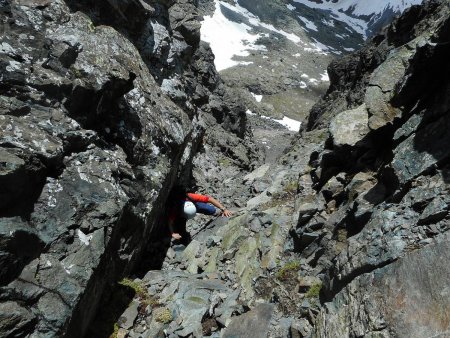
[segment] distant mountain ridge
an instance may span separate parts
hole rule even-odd
[[[395,17],[412,5],[419,3],[423,0],[385,0],[377,1],[345,0],[217,0],[199,0],[199,14],[203,16],[201,39],[209,43],[215,56],[215,64],[226,84],[233,88],[240,88],[241,100],[251,112],[281,119],[285,116],[301,121],[307,116],[311,107],[326,90],[328,85],[327,66],[336,56],[346,54],[360,48],[368,38],[377,33]],[[254,100],[254,94],[262,97],[260,101]]]
[[[350,0],[293,0],[291,6],[294,7],[298,4],[302,4],[306,6],[321,11],[327,11],[331,17],[349,24],[357,32],[367,37],[377,33],[383,26],[388,24],[394,16],[398,15],[413,5],[421,4],[424,0],[386,0],[372,1]]]

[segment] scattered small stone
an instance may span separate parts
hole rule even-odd
[[[139,302],[133,300],[127,309],[118,320],[120,327],[127,330],[131,328],[133,325],[138,313]]]

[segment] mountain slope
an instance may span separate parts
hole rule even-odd
[[[374,34],[383,26],[389,23],[393,16],[401,14],[406,9],[412,6],[422,3],[422,0],[388,0],[376,1],[346,0],[331,1],[329,0],[320,1],[306,0],[293,0],[291,5],[302,4],[309,7],[323,11],[328,11],[331,18],[347,23],[357,32],[365,36],[370,36]]]
[[[215,64],[226,84],[231,87],[238,89],[240,99],[248,111],[262,115],[273,116],[280,119],[284,116],[300,121],[304,121],[312,106],[325,91],[328,85],[328,76],[325,70],[328,63],[338,55],[346,54],[360,47],[367,36],[371,35],[398,14],[419,0],[403,1],[367,2],[355,1],[321,2],[305,0],[299,1],[264,0],[260,1],[240,0],[227,1],[211,0],[204,0],[199,2],[203,18],[201,33],[201,39],[209,43],[215,55]]]

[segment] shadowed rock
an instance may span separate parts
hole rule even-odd
[[[269,323],[271,319],[273,309],[273,305],[269,304],[259,304],[252,310],[240,316],[234,318],[224,332],[223,335],[224,338],[244,337],[255,338],[266,337],[268,333]]]

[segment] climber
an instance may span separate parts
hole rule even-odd
[[[169,195],[168,201],[169,207],[168,225],[172,238],[176,240],[182,240],[183,244],[188,244],[190,241],[190,235],[186,229],[186,221],[195,217],[196,213],[211,215],[230,217],[233,213],[227,209],[215,198],[209,196],[193,193],[189,193],[183,185],[175,185]],[[215,207],[219,209],[218,211]]]

